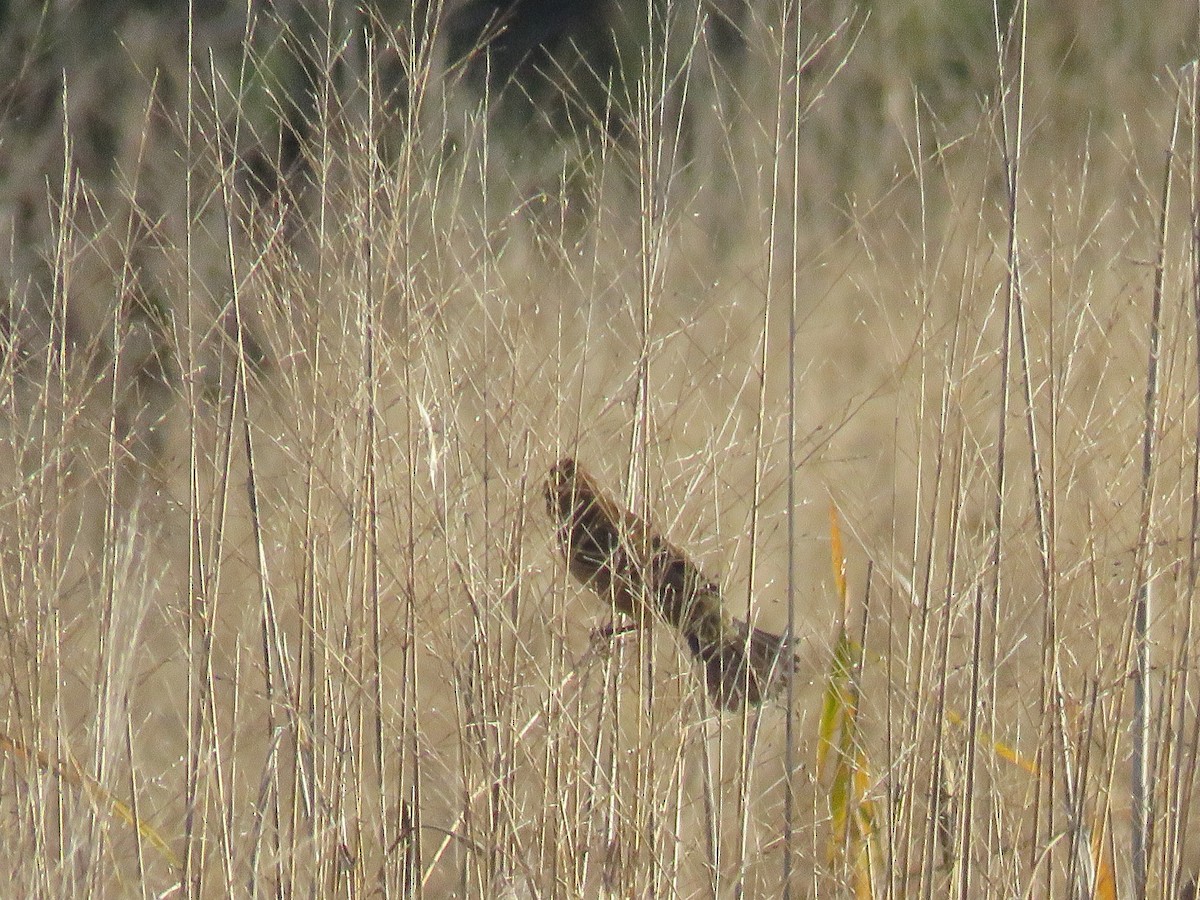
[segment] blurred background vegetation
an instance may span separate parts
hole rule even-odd
[[[70,140],[71,163],[102,198],[119,171],[129,171],[152,93],[157,115],[177,120],[187,95],[187,47],[190,9],[197,64],[237,88],[240,152],[261,180],[267,163],[287,173],[302,162],[311,140],[321,56],[327,42],[338,50],[334,99],[348,108],[363,101],[369,40],[377,53],[372,63],[392,141],[402,141],[407,104],[430,89],[409,80],[430,50],[439,81],[464,80],[476,100],[489,93],[495,127],[524,130],[536,119],[565,141],[596,125],[617,133],[636,101],[635,87],[646,54],[660,58],[669,82],[678,82],[698,43],[711,52],[711,78],[726,90],[724,116],[772,91],[772,80],[764,77],[765,33],[778,28],[783,8],[767,0],[593,0],[450,0],[440,2],[200,2],[20,1],[0,5],[0,176],[6,225],[25,238],[43,212],[39,197],[47,177],[61,170],[64,133]],[[820,60],[836,59],[838,71],[807,119],[803,137],[814,208],[840,207],[847,193],[867,193],[889,184],[906,162],[905,144],[921,122],[934,140],[950,142],[969,129],[994,88],[997,39],[992,4],[952,0],[915,0],[903,3],[845,2],[803,5],[803,34],[821,40]],[[1197,25],[1194,5],[1172,2],[1139,4],[1075,1],[1031,6],[1029,21],[1033,127],[1052,130],[1065,147],[1129,114],[1150,84],[1188,61]],[[1015,4],[1004,0],[994,14],[1009,22]],[[510,151],[517,157],[532,153],[528,140]],[[808,77],[829,75],[814,64]]]
[[[585,199],[570,189],[596,156],[619,159],[635,171],[639,78],[648,73],[665,88],[659,132],[672,135],[685,194],[713,196],[698,212],[719,254],[761,210],[762,157],[747,176],[739,122],[751,130],[777,100],[778,32],[785,8],[773,0],[572,0],[450,0],[446,2],[159,2],[17,0],[0,5],[0,240],[7,249],[0,271],[0,327],[33,348],[46,337],[45,314],[53,288],[55,229],[66,191],[98,234],[103,224],[132,219],[120,256],[132,257],[139,285],[126,311],[146,336],[127,367],[132,384],[153,408],[157,384],[175,370],[157,335],[176,302],[147,257],[148,245],[181,235],[189,90],[212,112],[191,119],[191,128],[221,137],[245,203],[302,205],[313,184],[316,124],[365,115],[368,75],[377,86],[376,137],[392,159],[411,141],[442,143],[449,154],[463,141],[470,108],[486,106],[492,175],[487,203],[502,214],[557,192],[564,198],[556,214],[578,218]],[[802,6],[810,105],[797,141],[803,220],[817,240],[843,231],[859,202],[897,185],[919,151],[932,158],[976,128],[982,111],[995,102],[997,36],[992,5],[961,0],[915,0],[903,3],[842,2]],[[1159,110],[1140,101],[1194,52],[1196,6],[1177,2],[1125,3],[1076,0],[1031,7],[1027,123],[1066,161],[1112,149],[1088,138],[1119,126],[1137,135]],[[103,288],[100,298],[73,297],[72,339],[87,345],[111,312]],[[192,32],[194,81],[188,81],[188,31]],[[1005,0],[995,10],[1007,22],[1015,4]]]

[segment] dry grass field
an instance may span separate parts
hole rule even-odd
[[[262,42],[273,21],[256,14],[233,29],[233,56],[211,51],[203,22],[165,38],[140,19],[121,19],[122,95],[86,66],[60,81],[48,129],[22,128],[13,94],[0,121],[5,258],[0,276],[0,830],[0,896],[840,897],[1184,897],[1200,862],[1191,816],[1200,735],[1195,628],[1200,521],[1200,87],[1196,6],[1161,2],[1137,21],[1105,2],[979,14],[949,0],[898,10],[804,11],[782,1],[753,4],[741,71],[723,72],[694,14],[652,20],[647,53],[625,59],[622,127],[564,129],[548,117],[515,127],[450,72],[418,4],[405,22],[316,18],[309,33]],[[568,455],[717,578],[730,613],[791,637],[798,669],[784,695],[733,713],[714,707],[686,647],[663,622],[633,630],[567,572],[542,495],[547,472]],[[288,112],[273,76],[301,56],[312,74],[311,119],[295,172],[275,173],[269,124]],[[111,165],[86,157],[96,117],[111,119]]]

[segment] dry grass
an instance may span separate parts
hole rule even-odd
[[[660,100],[668,72],[648,56],[628,135],[549,152],[539,167],[511,167],[512,145],[431,76],[420,43],[365,43],[366,57],[416,60],[406,103],[384,104],[372,66],[349,88],[339,79],[354,48],[331,39],[308,46],[320,76],[305,185],[257,200],[238,176],[248,70],[214,68],[199,50],[181,62],[187,94],[149,103],[108,198],[66,166],[51,186],[43,277],[22,272],[14,236],[0,360],[0,637],[3,641],[0,822],[4,895],[799,896],[1103,896],[1110,872],[1124,891],[1174,897],[1198,864],[1189,828],[1198,736],[1193,650],[1200,417],[1196,68],[1125,86],[1093,131],[1054,127],[1050,39],[1017,19],[1002,24],[990,98],[964,128],[890,101],[889,183],[841,201],[822,196],[838,160],[813,142],[843,79],[864,77],[852,44],[869,40],[869,20],[797,35],[763,11],[743,94],[706,87],[699,50],[688,90],[700,110],[713,98],[737,108],[698,122],[698,153],[686,155]],[[792,634],[801,661],[787,699],[735,714],[716,712],[669,628],[597,639],[609,611],[567,576],[539,495],[546,470],[570,453],[716,575],[734,614]],[[858,797],[871,812],[867,854],[849,852],[838,790],[816,766],[822,702],[834,682],[852,712]],[[829,502],[838,508],[847,550],[848,601],[830,565]]]

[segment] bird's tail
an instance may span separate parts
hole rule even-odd
[[[693,634],[686,635],[689,649],[703,665],[707,690],[714,703],[726,710],[737,710],[747,703],[757,705],[781,691],[794,674],[795,657],[787,641],[781,635],[749,626],[746,622],[734,619],[718,640],[702,640]]]

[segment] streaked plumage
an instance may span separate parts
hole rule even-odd
[[[665,540],[652,526],[603,493],[593,478],[571,458],[563,458],[551,470],[544,485],[547,507],[572,574],[616,609],[642,623],[653,614],[677,628],[693,655],[703,664],[707,689],[714,702],[724,709],[737,710],[745,701],[756,705],[779,691],[793,674],[795,659],[783,637],[751,626],[725,612],[718,584],[707,577],[684,551]]]

